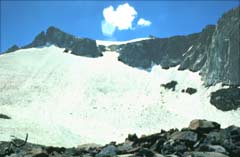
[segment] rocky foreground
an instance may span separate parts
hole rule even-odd
[[[88,144],[79,146],[75,148],[70,148],[46,146],[28,143],[28,135],[24,141],[16,138],[9,142],[0,142],[0,156],[17,157],[50,157],[54,156],[59,157],[71,157],[75,156],[82,157],[109,157],[113,156],[124,157],[135,157],[133,156],[146,157],[240,157],[240,127],[234,126],[230,126],[224,129],[220,128],[220,124],[211,121],[201,120],[193,120],[188,127],[180,130],[176,129],[172,129],[168,131],[160,130],[162,132],[147,136],[138,137],[134,134],[127,137],[124,143],[117,144],[116,142],[112,142],[104,146],[100,146],[95,144]]]

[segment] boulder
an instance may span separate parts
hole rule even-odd
[[[97,154],[96,157],[102,157],[111,156],[115,156],[117,154],[117,150],[116,146],[112,145],[109,145],[105,147],[100,151],[101,152]]]
[[[172,89],[170,90],[175,91],[176,85],[177,85],[177,81],[171,81],[165,84],[162,84],[160,85],[166,89]]]
[[[221,153],[215,152],[188,152],[184,153],[183,157],[230,157]]]
[[[181,141],[190,143],[194,144],[193,143],[197,142],[198,138],[198,134],[192,131],[181,131],[179,132],[174,133],[169,137],[172,139],[177,141]]]
[[[133,149],[133,142],[129,142],[128,141],[124,142],[124,143],[117,146],[117,149],[119,154],[123,154],[127,152],[129,152],[127,151]]]
[[[232,87],[231,88],[221,89],[211,93],[210,103],[216,107],[217,108],[223,111],[235,110],[239,108],[240,106],[240,88],[234,87],[236,88]]]
[[[49,157],[49,155],[47,153],[43,152],[36,154],[31,157]]]
[[[197,119],[192,121],[191,121],[189,126],[188,128],[194,131],[202,133],[206,133],[214,130],[219,130],[220,128],[220,124],[219,124],[215,122],[204,120]]]
[[[127,138],[124,140],[128,141],[132,141],[135,142],[139,139],[138,138],[136,134],[129,134]]]
[[[214,152],[216,152],[224,154],[228,154],[228,153],[225,148],[220,145],[201,145],[199,149],[199,151]]]
[[[240,151],[240,127],[232,126],[230,126],[228,127],[222,131],[221,136],[222,136],[221,145],[228,151],[230,156],[233,157],[239,157]]]
[[[0,112],[0,119],[11,119],[11,117],[7,116],[8,115],[2,114]]]
[[[197,89],[189,87],[184,91],[187,93],[191,95],[197,92]]]

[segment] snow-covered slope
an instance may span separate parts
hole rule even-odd
[[[233,124],[240,125],[240,111],[223,112],[217,109],[209,103],[209,93],[213,90],[220,88],[220,86],[212,87],[208,89],[204,88],[198,74],[187,71],[177,71],[177,67],[165,70],[158,66],[154,66],[150,72],[130,67],[122,63],[117,60],[117,53],[113,52],[105,52],[103,57],[93,58],[81,57],[65,53],[63,53],[63,49],[53,46],[48,47],[24,49],[0,56],[0,113],[8,115],[13,119],[7,120],[0,119],[0,141],[9,139],[11,134],[24,139],[26,133],[29,133],[29,141],[36,143],[48,145],[54,145],[70,147],[85,143],[98,143],[102,144],[112,141],[123,141],[128,133],[147,134],[161,131],[159,129],[181,128],[188,125],[190,120],[197,118],[203,118],[221,123],[223,127]],[[168,82],[172,80],[177,80],[178,84],[175,92],[165,90],[160,84]],[[192,87],[197,88],[198,93],[191,95],[180,91],[188,87]]]

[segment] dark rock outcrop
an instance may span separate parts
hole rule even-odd
[[[183,157],[228,157],[228,156],[221,153],[215,152],[188,152],[184,154]]]
[[[195,72],[200,70],[203,66],[205,64],[207,57],[207,53],[209,49],[210,44],[212,40],[212,35],[215,30],[215,25],[209,25],[205,27],[199,35],[197,40],[194,44],[190,46],[188,50],[183,54],[184,58],[180,65],[179,70],[183,70],[188,69]]]
[[[96,57],[102,56],[102,51],[98,49],[97,45],[95,40],[93,40],[86,38],[78,38],[72,35],[66,33],[55,27],[49,27],[46,32],[43,31],[37,35],[33,41],[29,44],[25,46],[21,47],[24,48],[40,47],[50,45],[52,44],[57,46],[61,48],[64,48],[70,50],[72,54],[79,55],[79,56]]]
[[[118,60],[130,66],[148,69],[155,64],[160,65],[166,69],[179,65],[179,70],[183,70],[188,69],[195,72],[200,70],[205,85],[208,86],[218,83],[223,83],[229,85],[240,85],[240,16],[240,7],[236,7],[226,13],[218,20],[217,25],[207,25],[201,32],[183,36],[175,36],[167,38],[156,38],[156,37],[145,40],[119,45],[111,45],[107,47],[101,45],[97,46],[95,40],[83,38],[78,38],[68,34],[54,27],[49,27],[46,33],[42,32],[35,38],[33,42],[23,48],[44,46],[47,44],[53,44],[59,47],[71,50],[72,54],[83,56],[94,57],[102,56],[102,51],[109,49],[112,51],[117,51],[119,54]],[[17,49],[17,47],[13,47],[9,52]]]
[[[219,124],[215,122],[205,120],[201,120],[198,119],[191,121],[189,127],[187,127],[193,131],[200,133],[207,132],[207,133],[212,131],[215,130],[219,130],[220,128],[220,124]]]
[[[189,127],[181,130],[173,129],[166,131],[163,130],[159,133],[147,136],[143,136],[139,138],[134,134],[130,135],[126,138],[125,142],[118,144],[116,142],[112,142],[104,146],[100,146],[95,144],[88,144],[73,148],[69,148],[45,146],[28,143],[24,145],[17,147],[14,145],[9,146],[9,142],[0,142],[0,156],[34,156],[43,157],[47,156],[56,157],[71,157],[75,156],[90,157],[136,157],[134,156],[143,157],[212,157],[239,157],[240,151],[240,128],[235,126],[230,126],[224,129],[221,129],[219,124],[215,122],[203,120],[195,120],[190,123]],[[12,142],[16,143],[17,142],[24,143],[19,139],[14,139]]]
[[[160,85],[166,89],[172,89],[170,90],[175,91],[177,83],[177,81],[171,81],[165,84],[162,84]]]
[[[197,92],[197,89],[189,87],[184,91],[187,93],[191,95]]]
[[[240,88],[235,88],[237,87],[233,88],[221,89],[211,93],[210,103],[214,105],[217,108],[223,111],[235,110],[236,109],[240,107]]]
[[[0,119],[11,119],[11,117],[7,116],[8,115],[2,114],[0,112]]]
[[[212,40],[207,53],[207,57],[206,62],[202,70],[202,75],[206,85],[210,85],[215,84],[221,82],[225,84],[232,85],[240,85],[240,28],[240,7],[237,7],[224,14],[219,20],[217,24],[216,28],[212,36]]]
[[[146,68],[150,68],[152,64],[159,64],[164,68],[173,67],[180,64],[183,59],[183,53],[186,52],[189,47],[190,46],[196,41],[199,35],[200,34],[191,34],[193,35],[185,36],[176,36],[168,38],[162,38],[164,39],[157,38],[146,40],[120,45],[119,48],[115,48],[120,54],[118,58],[121,61],[131,66],[135,67]]]
[[[224,14],[219,20],[216,26],[214,25],[208,25],[199,33],[192,34],[185,36],[176,36],[168,38],[156,38],[120,45],[113,45],[109,47],[120,53],[119,60],[131,66],[136,67],[145,68],[145,69],[149,68],[154,64],[160,65],[165,69],[179,65],[179,70],[183,70],[188,69],[195,72],[199,70],[206,86],[209,86],[221,82],[228,85],[240,85],[240,28],[240,9],[237,7]]]

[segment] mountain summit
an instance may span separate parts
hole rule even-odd
[[[82,56],[95,57],[102,56],[101,52],[98,50],[95,39],[93,40],[86,38],[78,38],[74,36],[64,32],[59,29],[55,27],[52,26],[48,28],[46,32],[43,31],[37,35],[31,43],[27,45],[22,47],[22,48],[26,48],[39,47],[50,45],[55,45],[61,48],[65,48],[72,51],[70,52],[73,54]],[[12,48],[7,51],[9,52],[12,50],[16,50],[16,46],[14,46],[15,49]]]
[[[50,44],[56,45],[56,46],[70,50],[72,54],[90,57],[97,57],[102,56],[102,51],[109,49],[119,53],[118,59],[129,66],[142,68],[146,69],[151,68],[152,65],[160,65],[164,68],[179,66],[179,70],[183,70],[188,69],[194,72],[200,71],[201,74],[206,86],[214,85],[220,82],[227,85],[240,85],[240,29],[239,31],[240,23],[240,10],[238,6],[224,14],[218,21],[217,25],[207,25],[200,33],[196,33],[185,36],[175,36],[168,38],[153,38],[146,40],[138,41],[129,43],[106,46],[101,45],[97,46],[96,42],[97,41],[85,38],[78,38],[72,35],[66,33],[55,27],[49,27],[46,33],[42,32],[36,36],[33,42],[21,48],[41,47]],[[16,51],[19,48],[15,45],[6,52]]]

